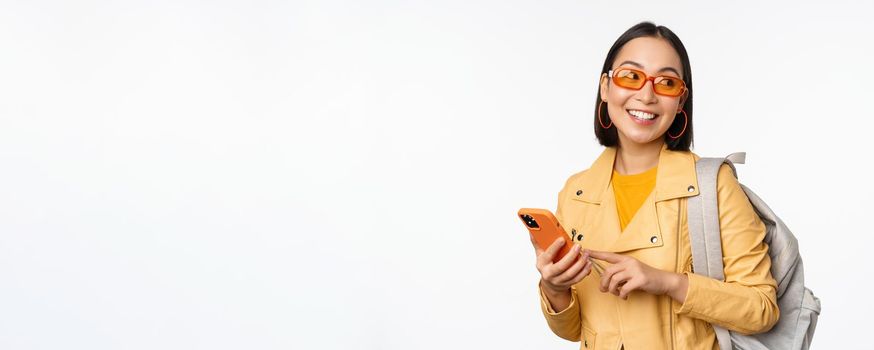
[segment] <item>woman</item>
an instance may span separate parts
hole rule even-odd
[[[535,247],[543,314],[553,332],[562,338],[581,342],[580,349],[719,349],[711,323],[746,334],[767,331],[778,321],[779,313],[776,298],[776,284],[771,274],[767,243],[763,242],[766,229],[726,164],[720,170],[717,187],[725,276],[724,282],[692,273],[692,260],[686,216],[686,199],[698,194],[694,163],[699,157],[690,151],[692,140],[692,91],[690,63],[685,48],[677,36],[666,27],[644,22],[634,26],[619,37],[608,53],[602,71],[595,109],[595,134],[605,150],[589,169],[572,175],[560,192],[556,217],[573,238],[574,246],[570,253],[556,263],[551,262],[564,243],[560,239],[545,250]]]

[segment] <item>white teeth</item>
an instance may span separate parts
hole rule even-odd
[[[629,114],[633,115],[639,119],[650,120],[655,118],[655,114],[634,110],[628,110]]]

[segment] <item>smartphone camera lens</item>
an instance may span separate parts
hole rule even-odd
[[[526,215],[521,215],[521,217],[527,226],[531,228],[539,228],[539,227],[538,223],[534,220],[534,218],[529,215],[525,214]]]

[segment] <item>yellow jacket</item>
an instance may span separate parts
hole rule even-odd
[[[771,262],[764,242],[765,228],[727,165],[720,169],[717,186],[725,282],[692,273],[692,259],[686,213],[686,198],[699,194],[694,162],[700,157],[691,152],[670,151],[664,145],[660,153],[655,188],[625,229],[621,233],[613,189],[610,182],[616,151],[613,147],[607,147],[589,169],[572,175],[560,192],[556,217],[572,237],[573,242],[584,248],[625,254],[658,269],[688,274],[689,285],[686,300],[682,305],[666,295],[657,296],[634,290],[625,301],[612,294],[599,292],[600,276],[594,271],[572,288],[572,301],[566,310],[553,310],[541,290],[541,306],[548,325],[556,335],[571,341],[580,341],[580,349],[601,349],[618,350],[623,343],[626,350],[661,349],[719,349],[711,323],[742,333],[757,333],[769,330],[778,320],[779,312],[776,300],[776,283],[770,273]]]

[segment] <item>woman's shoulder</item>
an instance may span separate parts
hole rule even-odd
[[[609,174],[613,167],[613,162],[615,158],[616,151],[616,147],[605,147],[598,156],[594,158],[587,168],[584,168],[573,173],[566,179],[565,185],[585,182],[587,180],[597,181],[601,180],[604,174]]]
[[[720,167],[718,172],[717,181],[717,188],[721,190],[733,187],[740,189],[740,184],[739,184],[735,170],[732,166],[727,163],[723,163]]]
[[[747,211],[753,210],[745,191],[738,180],[734,168],[730,165],[724,162],[720,167],[717,178],[717,196],[718,206],[721,213],[728,211],[732,211],[738,208],[742,208]]]
[[[567,179],[566,182],[571,182],[583,179],[586,175],[589,172],[590,168],[586,168],[586,169],[581,170],[571,174]]]
[[[732,166],[727,163],[723,163],[720,167],[718,172],[717,183],[717,187],[720,189],[727,187],[734,186],[739,186],[735,170]],[[686,153],[693,158],[693,159],[696,162],[703,157],[691,151],[682,151],[682,153]]]
[[[566,179],[563,186],[562,191],[563,192],[569,188],[573,187],[577,187],[583,180],[590,169],[588,168],[573,173],[568,177]]]

